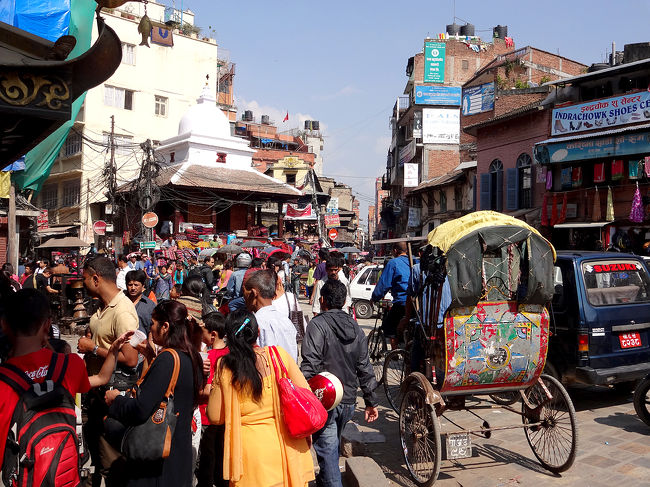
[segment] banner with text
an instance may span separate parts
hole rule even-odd
[[[494,93],[495,95],[494,82],[463,89],[462,102],[462,115],[472,115],[495,109],[494,108]]]
[[[424,48],[424,82],[444,83],[445,66],[446,44],[443,42],[438,42],[426,41]]]
[[[461,87],[433,86],[415,86],[414,91],[415,97],[414,95],[415,104],[428,105],[446,105],[461,106]]]
[[[423,114],[423,143],[428,144],[458,144],[460,135],[460,109],[440,109],[426,108],[422,110]]]
[[[306,205],[306,206],[301,208],[296,205],[292,204],[287,204],[286,207],[285,220],[315,220],[316,218],[312,208],[311,204]]]
[[[644,91],[637,93],[593,101],[585,103],[554,109],[552,117],[552,135],[566,135],[590,130],[608,128],[622,125],[650,120],[650,92]]]
[[[419,179],[418,175],[419,171],[419,167],[417,163],[409,163],[404,165],[404,182],[403,187],[417,187],[419,183]]]
[[[324,220],[326,228],[332,228],[339,227],[340,225],[340,218],[338,213],[334,213],[336,214],[325,214],[324,216]]]
[[[415,155],[416,151],[416,144],[414,139],[405,146],[400,149],[399,154],[399,166],[401,166],[405,163],[407,163],[411,161]]]

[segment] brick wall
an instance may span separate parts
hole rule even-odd
[[[503,182],[504,186],[502,191],[503,199],[502,205],[505,212],[507,192],[505,186],[507,169],[516,167],[516,161],[520,154],[526,153],[534,160],[532,150],[535,143],[547,139],[550,132],[550,110],[544,110],[519,116],[520,117],[487,127],[478,130],[477,142],[478,146],[477,169],[477,192],[478,208],[480,209],[480,175],[489,171],[489,167],[493,160],[498,159],[502,161],[504,173]],[[533,198],[532,207],[541,207],[544,191],[544,183],[537,183],[537,172],[542,170],[541,166],[533,163],[532,175],[533,187]]]
[[[441,176],[453,170],[460,162],[460,154],[457,146],[450,146],[450,150],[441,150],[437,149],[428,151],[428,172],[420,179],[430,179]]]
[[[510,112],[516,109],[546,98],[549,93],[534,93],[510,94],[499,92],[496,97],[494,115],[496,117]]]

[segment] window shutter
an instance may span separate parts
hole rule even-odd
[[[496,206],[495,210],[501,212],[503,209],[503,170],[496,171]]]
[[[506,206],[507,210],[517,210],[519,198],[518,197],[519,188],[518,181],[518,169],[514,168],[510,168],[506,170]]]
[[[491,198],[490,177],[490,173],[481,173],[480,176],[480,210],[487,210],[491,209],[490,206]]]

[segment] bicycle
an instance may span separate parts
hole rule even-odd
[[[377,384],[381,384],[383,379],[384,360],[388,352],[388,344],[381,325],[381,321],[390,307],[391,302],[387,300],[381,300],[379,303],[379,309],[373,330],[368,334],[368,350],[370,361],[374,371]]]

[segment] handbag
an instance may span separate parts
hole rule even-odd
[[[312,391],[306,388],[297,387],[288,376],[287,371],[275,346],[269,346],[269,352],[275,373],[280,399],[283,421],[290,435],[295,438],[304,438],[321,429],[327,421],[328,414],[323,405]]]
[[[170,455],[171,444],[179,413],[175,412],[174,406],[173,395],[180,369],[180,361],[177,351],[168,348],[161,351],[171,353],[174,360],[173,372],[165,394],[157,408],[145,423],[127,428],[121,443],[121,452],[128,460],[141,461],[153,461],[166,458]],[[150,368],[150,366],[137,384],[133,394],[135,398],[140,391],[140,386]]]
[[[289,301],[287,293],[285,291],[285,299],[286,299],[289,312],[288,316],[291,321],[296,329],[296,341],[299,343],[303,341],[304,337],[304,331],[303,324],[304,322],[303,313],[298,304],[295,294],[293,294],[294,300],[295,310],[292,309]]]

